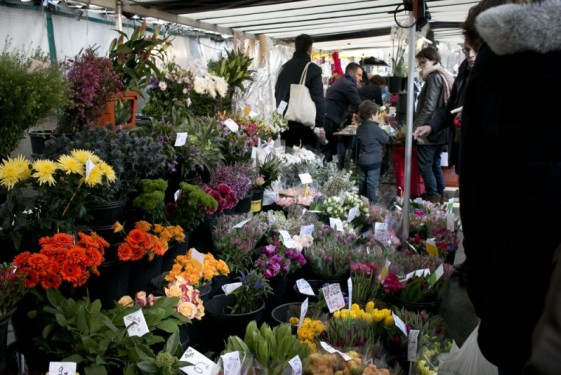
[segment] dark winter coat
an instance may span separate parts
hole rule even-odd
[[[462,116],[460,187],[460,207],[468,274],[468,292],[478,315],[481,319],[478,340],[483,355],[493,363],[518,374],[530,356],[532,332],[544,306],[545,295],[551,276],[551,263],[554,250],[560,241],[559,228],[561,208],[561,124],[555,111],[559,106],[559,94],[546,95],[547,90],[561,87],[561,1],[551,0],[541,4],[500,6],[485,11],[476,20],[477,30],[486,43],[479,51],[475,65],[470,74]],[[539,110],[520,94],[520,83],[512,77],[519,76],[521,67],[532,67],[532,95],[539,98],[540,106]]]
[[[283,65],[276,82],[275,89],[276,106],[278,107],[281,101],[290,102],[290,85],[299,83],[304,69],[307,63],[311,61],[310,55],[305,52],[297,52],[294,53],[293,58],[288,61]],[[323,91],[323,85],[321,77],[322,71],[318,65],[312,63],[308,68],[305,84],[309,89],[311,97],[316,106],[316,126],[323,127],[324,123],[325,105]]]
[[[445,108],[443,89],[445,82],[441,74],[437,70],[430,72],[421,91],[418,98],[416,110],[414,118],[414,128],[427,124],[437,113]],[[446,130],[436,133],[432,133],[426,137],[424,144],[431,144],[435,145],[440,144],[445,144],[448,140],[448,131]]]
[[[381,163],[382,157],[383,145],[389,143],[389,135],[382,129],[381,129],[377,122],[366,120],[358,127],[356,134],[359,149],[358,160],[359,166],[364,167],[370,166],[377,163]]]
[[[382,94],[381,88],[375,84],[368,84],[358,89],[358,93],[361,100],[371,100],[373,101],[380,106],[382,106],[383,105]]]
[[[355,83],[345,75],[343,77],[328,88],[325,101],[326,105],[326,117],[339,126],[343,124],[349,114],[349,110],[354,113],[358,108],[361,101],[356,88],[356,83]],[[336,131],[339,129],[334,129],[331,131]]]

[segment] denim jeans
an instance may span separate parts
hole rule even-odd
[[[418,162],[419,172],[423,179],[427,196],[428,195],[442,194],[445,188],[445,182],[440,163],[441,163],[441,154],[445,145],[420,145],[417,147],[418,155]]]
[[[366,170],[361,167],[358,168],[359,180],[359,194],[366,196],[369,200],[371,204],[377,203],[377,186],[379,181],[380,173],[380,168],[370,170]]]

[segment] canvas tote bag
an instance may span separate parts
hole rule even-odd
[[[308,67],[312,63],[308,61],[303,71],[299,84],[291,84],[290,89],[290,98],[285,118],[290,121],[294,121],[313,128],[315,127],[316,113],[316,109],[315,104],[311,97],[309,90],[305,85]]]

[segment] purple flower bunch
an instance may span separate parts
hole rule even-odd
[[[234,192],[239,200],[247,196],[252,186],[253,182],[258,175],[257,171],[251,164],[239,162],[231,165],[222,165],[217,167],[212,174],[210,179],[209,186],[214,188],[220,184],[227,184]]]
[[[266,279],[271,279],[278,275],[285,275],[291,272],[294,272],[304,266],[307,262],[302,253],[294,249],[288,249],[276,239],[275,239],[273,244],[268,245],[264,247],[261,254],[256,262],[257,268],[263,272]]]

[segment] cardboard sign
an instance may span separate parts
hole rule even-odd
[[[187,132],[178,132],[176,136],[176,139],[174,145],[176,147],[184,146],[185,145],[187,140],[188,134]]]
[[[142,309],[140,309],[124,317],[124,322],[130,337],[137,336],[141,337],[150,331],[145,320]]]
[[[304,302],[301,304],[301,308],[298,326],[298,328],[300,328],[306,316],[308,308],[308,298],[306,298]]]
[[[224,284],[222,287],[222,289],[226,295],[228,295],[243,285],[242,284],[241,282],[236,282],[234,283]]]
[[[345,307],[345,303],[343,295],[341,289],[340,285],[337,283],[333,283],[335,284],[330,284],[322,288],[324,298],[328,307],[330,313],[337,311]]]
[[[77,364],[74,362],[50,362],[49,365],[49,375],[74,375],[76,374],[76,370]]]
[[[184,372],[189,375],[211,375],[216,365],[216,363],[212,361],[208,358],[193,348],[189,346],[180,359],[180,361],[190,362],[192,365],[179,368]]]
[[[232,132],[238,132],[239,128],[239,125],[234,121],[230,118],[228,118],[228,119],[224,121],[224,125]]]
[[[299,292],[306,295],[315,296],[315,295],[314,291],[309,283],[304,279],[298,279],[296,282],[297,288]]]

